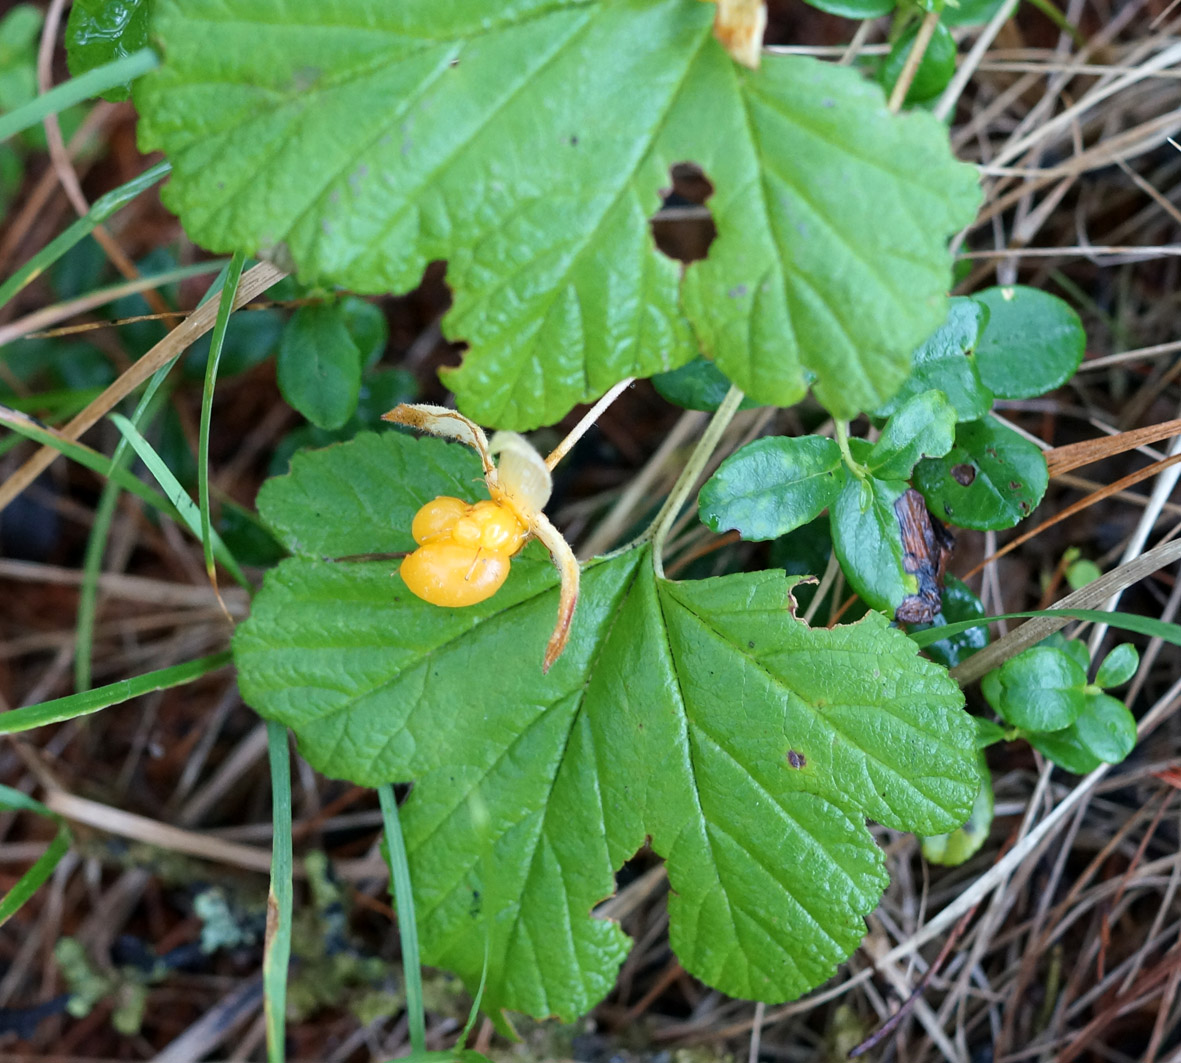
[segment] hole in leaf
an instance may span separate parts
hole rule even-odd
[[[675,163],[670,169],[671,187],[662,190],[663,204],[650,221],[654,239],[658,249],[667,256],[683,263],[691,263],[705,258],[710,245],[716,236],[716,227],[706,202],[715,189],[700,167],[692,162]]]

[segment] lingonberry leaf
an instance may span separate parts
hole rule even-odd
[[[904,102],[909,105],[931,100],[942,92],[955,73],[957,49],[954,37],[942,23],[937,23],[915,72]],[[878,71],[878,78],[888,92],[892,92],[897,81],[909,58],[919,31],[919,23],[913,23],[894,43]]]
[[[1105,689],[1120,686],[1130,680],[1139,666],[1139,654],[1135,646],[1129,643],[1121,643],[1113,648],[1100,665],[1097,671],[1095,682],[1098,687]]]
[[[1084,775],[1098,767],[1102,761],[1083,743],[1075,726],[1051,733],[1031,733],[1024,735],[1031,745],[1059,767],[1078,775]]]
[[[148,34],[152,0],[74,0],[70,8],[65,37],[68,65],[71,76],[77,77],[92,69],[128,56],[149,44]],[[130,83],[105,90],[101,95],[107,100],[116,101],[126,100],[130,95]]]
[[[1024,651],[984,677],[981,688],[985,697],[1001,717],[1011,724],[1031,732],[1051,732],[1063,730],[1075,722],[1085,708],[1086,669],[1070,654],[1053,646],[1039,645]]]
[[[923,460],[915,467],[913,484],[924,496],[933,514],[940,519],[961,527],[977,530],[993,530],[1011,527],[1029,515],[1042,499],[1049,480],[1045,459],[1038,447],[990,416],[981,420],[958,424],[954,448],[940,458]]]
[[[1134,747],[1137,736],[1136,720],[1122,701],[1100,691],[1087,691],[1084,709],[1073,726],[1082,745],[1102,761],[1114,764],[1123,761]]]
[[[280,390],[287,402],[317,427],[330,430],[341,427],[356,410],[361,385],[362,354],[351,335],[344,316],[335,306],[315,305],[300,307],[286,324],[280,344],[277,362],[277,379]]]
[[[934,390],[918,394],[901,405],[890,418],[866,459],[867,468],[879,479],[909,479],[915,465],[923,458],[944,456],[951,448],[955,437],[956,412],[942,392]]]
[[[426,492],[451,492],[455,476],[448,443],[389,435],[298,456],[293,474],[271,481],[259,502],[262,515],[297,555],[270,572],[233,644],[244,697],[262,713],[293,728],[302,754],[320,771],[364,784],[413,780],[403,817],[425,962],[456,970],[474,988],[488,962],[484,1006],[573,1018],[608,991],[630,942],[615,924],[593,916],[593,907],[613,891],[613,872],[649,838],[669,866],[671,944],[687,970],[731,994],[766,1000],[790,999],[825,979],[858,942],[885,883],[882,858],[864,824],[867,816],[896,829],[946,832],[966,818],[976,792],[974,729],[945,670],[916,656],[914,644],[877,614],[835,629],[810,629],[792,615],[789,579],[773,571],[679,583],[657,578],[646,546],[585,567],[570,642],[547,675],[539,668],[558,599],[554,567],[528,549],[496,596],[469,609],[437,609],[407,593],[394,562],[320,559],[387,551],[399,541],[373,515],[409,512]],[[333,518],[313,550],[309,499],[336,480]],[[412,449],[421,459],[412,479],[395,474]]]
[[[895,0],[805,0],[809,5],[825,12],[853,19],[865,19],[876,18],[889,13],[895,9]]]
[[[975,173],[951,158],[945,128],[929,114],[890,115],[880,89],[852,69],[797,56],[765,56],[757,72],[738,66],[712,36],[713,5],[674,0],[521,0],[505,5],[427,0],[159,0],[152,27],[165,56],[162,68],[137,84],[141,147],[165,151],[174,169],[164,197],[194,239],[210,249],[244,249],[297,269],[300,277],[365,293],[409,290],[430,260],[445,259],[455,300],[442,325],[447,336],[469,344],[460,368],[446,374],[463,410],[482,423],[523,429],[549,423],[624,378],[671,370],[699,353],[688,320],[722,371],[758,402],[791,404],[802,396],[813,374],[820,400],[843,417],[884,402],[904,379],[911,350],[943,319],[950,268],[946,238],[971,220],[979,197]],[[699,162],[716,189],[709,204],[719,233],[706,260],[683,268],[657,251],[648,224],[673,163]]]
[[[891,616],[905,598],[919,591],[918,579],[905,568],[906,551],[902,542],[900,525],[895,505],[909,487],[905,481],[883,480],[872,477],[862,480],[849,476],[831,507],[830,518],[834,551],[851,586],[871,608],[883,610]]]
[[[1081,320],[1071,307],[1061,299],[1040,290],[1018,285],[989,288],[972,296],[989,309],[989,318],[981,337],[976,356],[983,382],[999,397],[1011,399],[1036,397],[1059,387],[1074,375],[1085,353],[1086,334]]]
[[[991,410],[994,395],[983,383],[976,364],[975,349],[988,316],[987,308],[981,303],[965,297],[951,299],[945,321],[914,353],[910,375],[893,398],[873,412],[876,417],[888,417],[907,401],[920,393],[933,389],[942,391],[955,409],[957,421],[973,421],[984,417]]]
[[[660,395],[669,402],[687,409],[713,413],[718,408],[732,385],[722,372],[708,359],[699,357],[676,369],[652,376],[652,383]],[[758,404],[744,397],[739,409],[752,408]]]
[[[767,437],[748,444],[726,459],[702,488],[699,497],[699,510],[702,521],[715,532],[736,529],[745,540],[761,540],[777,538],[812,520],[833,502],[844,483],[846,475],[839,448],[833,439],[817,436]]]
[[[942,607],[932,624],[920,624],[910,625],[908,633],[985,617],[986,611],[980,599],[961,580],[949,574],[945,576],[945,584],[941,597]],[[989,643],[989,632],[987,624],[981,624],[932,643],[925,647],[926,654],[949,669],[955,666]]]

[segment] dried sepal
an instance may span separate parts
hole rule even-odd
[[[580,588],[580,566],[568,543],[543,513],[537,513],[531,528],[532,534],[547,548],[560,575],[560,592],[557,623],[547,644],[543,662],[543,672],[547,672],[563,651],[567,643]]]
[[[403,404],[382,415],[383,420],[413,428],[440,437],[464,443],[478,452],[486,479],[490,476],[495,477],[495,467],[491,459],[488,440],[482,428],[456,411],[445,407],[428,404]]]
[[[714,24],[714,36],[736,61],[752,69],[759,69],[763,37],[766,28],[767,16],[765,0],[717,0],[717,11]]]

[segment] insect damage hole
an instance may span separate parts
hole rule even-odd
[[[706,202],[713,193],[714,187],[700,167],[690,162],[675,163],[670,169],[671,186],[661,190],[663,205],[649,221],[657,248],[669,257],[686,264],[705,258],[717,232],[712,216]]]

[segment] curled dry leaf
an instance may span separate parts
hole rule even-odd
[[[572,549],[543,512],[552,491],[552,477],[546,462],[525,438],[514,432],[497,432],[490,442],[480,427],[454,410],[426,404],[402,404],[383,415],[382,419],[465,444],[479,453],[491,501],[471,503],[445,496],[426,503],[415,517],[411,532],[419,546],[402,564],[401,573],[407,588],[430,604],[448,607],[472,605],[491,597],[507,579],[510,560],[534,537],[546,547],[561,575],[558,619],[545,651],[542,670],[547,672],[565,648],[579,594],[580,570]],[[500,457],[499,466],[493,462],[493,453]]]

